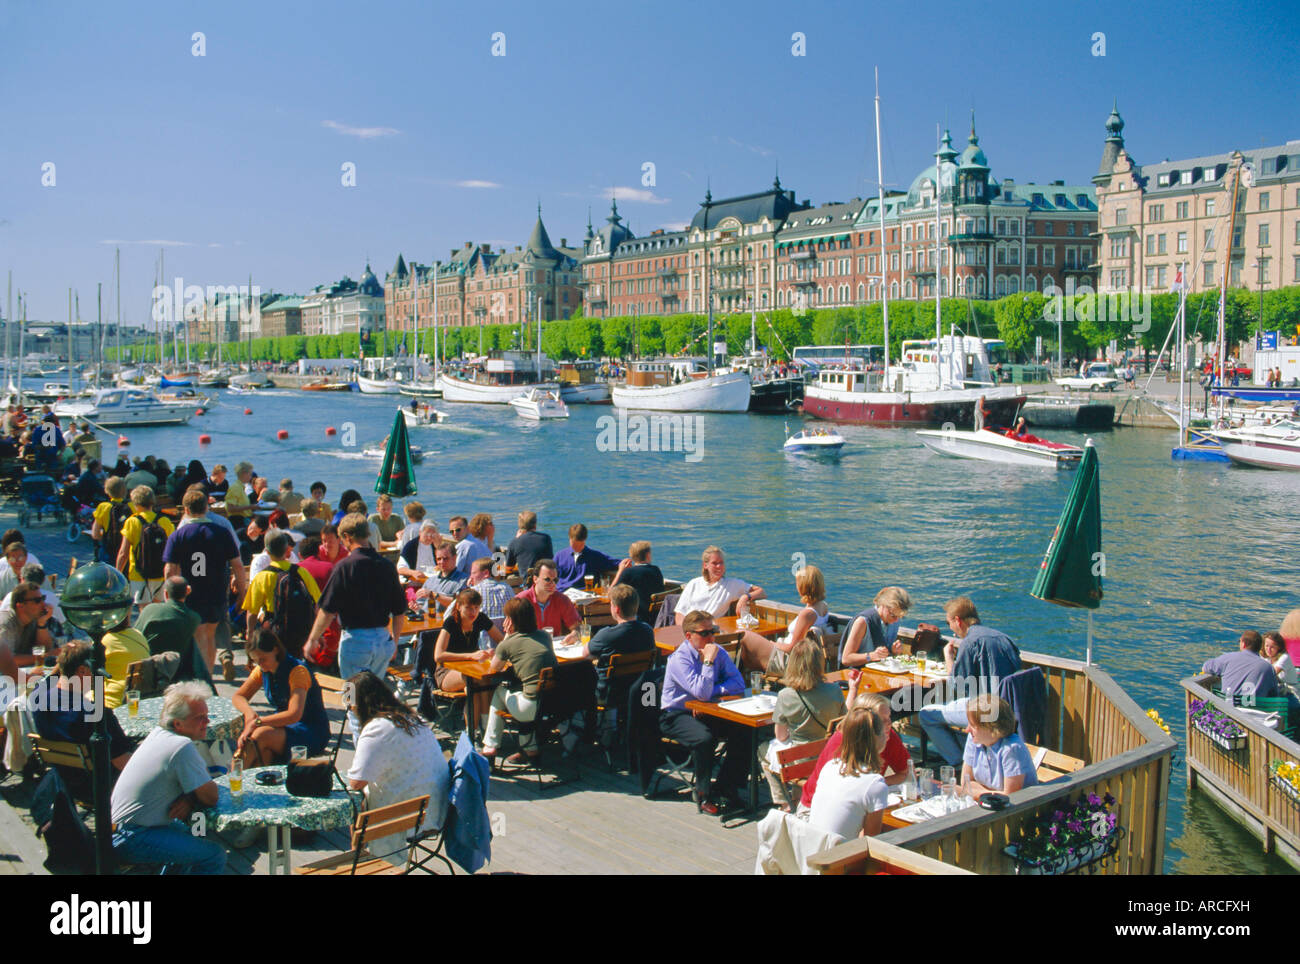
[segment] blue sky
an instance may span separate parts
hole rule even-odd
[[[631,3],[208,3],[61,4],[0,0],[0,255],[0,287],[8,270],[30,298],[29,318],[65,319],[68,286],[80,290],[83,316],[93,318],[96,281],[110,288],[114,243],[122,248],[124,318],[144,320],[160,244],[166,242],[166,274],[200,284],[253,283],[295,293],[362,271],[367,255],[381,280],[399,253],[424,263],[469,240],[523,244],[540,202],[551,239],[580,243],[589,206],[598,227],[615,187],[625,218],[637,235],[690,220],[709,182],[716,197],[765,189],[778,162],[783,184],[816,203],[875,192],[872,68],[881,70],[885,183],[905,187],[934,151],[935,124],[946,119],[963,147],[972,106],[995,178],[1084,181],[1096,171],[1111,103],[1118,96],[1128,149],[1141,162],[1300,139],[1300,108],[1295,89],[1300,33],[1295,12],[1283,3],[1184,5],[993,3],[870,4],[857,2]],[[341,164],[356,164],[356,187],[341,185]],[[192,56],[193,32],[205,34],[206,56]],[[43,163],[55,163],[55,186],[41,186]],[[642,164],[655,163],[656,185],[642,186]],[[495,32],[504,33],[505,56],[491,56]],[[1105,33],[1105,56],[1091,56],[1097,31]],[[791,55],[796,31],[805,36],[805,56]]]

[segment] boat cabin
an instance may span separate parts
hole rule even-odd
[[[707,377],[707,370],[702,359],[694,358],[671,358],[636,361],[632,362],[629,367],[626,384],[630,387],[649,387],[666,386],[679,383],[687,380]]]
[[[597,363],[589,360],[560,362],[556,367],[557,380],[563,384],[574,385],[594,384],[596,381]]]
[[[931,391],[977,387],[992,384],[987,347],[982,338],[952,334],[941,339],[937,346],[934,340],[905,340],[902,344],[902,354],[898,364],[890,366],[888,385],[892,391]]]

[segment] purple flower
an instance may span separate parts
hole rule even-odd
[[[1099,807],[1102,803],[1102,799],[1096,793],[1090,793],[1087,798],[1088,803],[1093,807]]]

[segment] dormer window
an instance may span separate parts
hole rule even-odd
[[[1158,186],[1165,187],[1171,184],[1171,173],[1163,173],[1159,175],[1157,180]]]
[[[1185,185],[1190,185],[1193,181],[1193,171],[1189,170],[1180,173],[1180,184]]]

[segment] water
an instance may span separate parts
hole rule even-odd
[[[688,463],[683,452],[600,452],[598,418],[615,413],[611,407],[572,406],[568,422],[526,423],[506,407],[438,403],[452,418],[442,426],[409,430],[412,441],[427,452],[416,473],[420,499],[444,527],[449,515],[490,512],[503,543],[513,534],[516,512],[533,508],[559,548],[572,521],[588,525],[591,545],[619,558],[636,538],[652,540],[655,563],[671,575],[694,577],[705,545],[723,546],[731,574],[763,586],[773,598],[795,601],[792,569],[803,560],[824,570],[831,608],[847,614],[861,609],[883,585],[902,585],[915,603],[906,621],[944,624],[941,605],[955,594],[971,595],[986,623],[1010,634],[1023,649],[1082,659],[1086,644],[1086,615],[1032,599],[1028,591],[1072,480],[1072,473],[946,459],[925,450],[908,431],[845,426],[846,449],[840,461],[825,462],[782,454],[783,422],[793,431],[798,420],[744,415],[701,415],[703,459]],[[1274,629],[1295,602],[1300,562],[1283,548],[1300,535],[1296,514],[1288,509],[1300,488],[1300,476],[1170,460],[1174,432],[1131,429],[1096,435],[1102,475],[1106,599],[1095,615],[1094,657],[1144,709],[1155,707],[1182,741],[1181,679],[1195,673],[1206,658],[1235,647],[1241,629]],[[378,461],[362,459],[358,450],[386,435],[401,398],[275,391],[249,396],[222,395],[222,404],[186,428],[126,429],[133,453],[232,466],[245,458],[274,483],[288,475],[300,491],[322,479],[333,503],[345,487],[356,487],[371,506]],[[1174,771],[1168,815],[1167,871],[1190,873],[1286,873],[1285,863],[1261,856],[1258,842],[1199,794],[1188,802],[1184,765]],[[1052,438],[1082,443],[1083,435],[1055,430]],[[348,427],[355,428],[355,446],[343,445]],[[212,435],[212,445],[199,446],[200,433]]]

